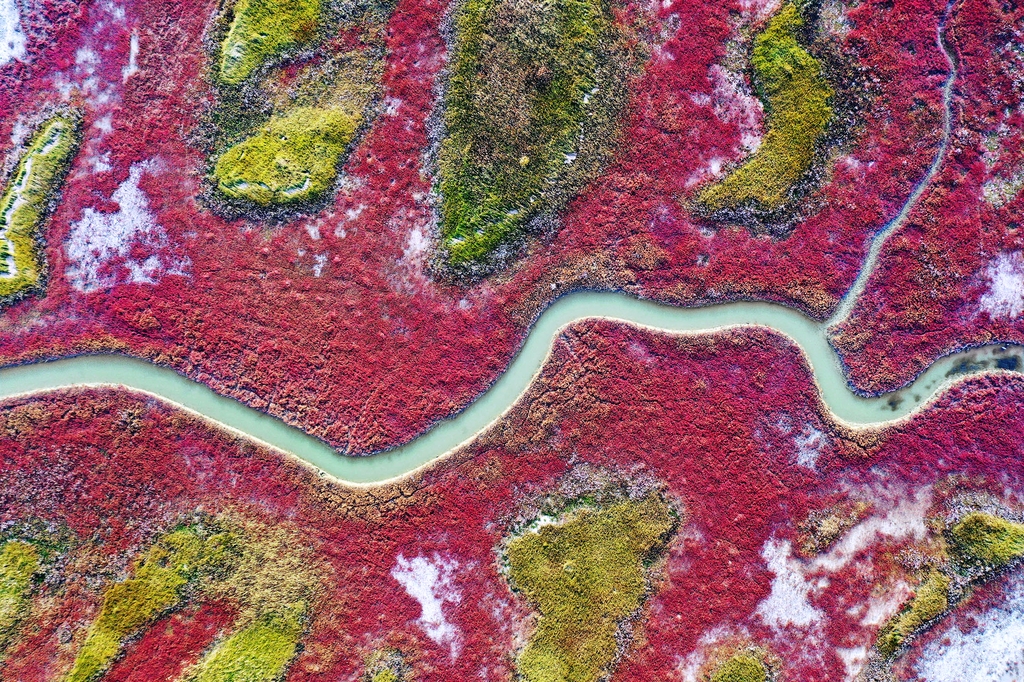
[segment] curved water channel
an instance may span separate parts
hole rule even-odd
[[[848,316],[875,267],[884,241],[903,224],[942,164],[950,134],[952,89],[957,67],[943,39],[945,18],[939,27],[938,43],[950,63],[950,72],[943,88],[943,139],[931,165],[896,217],[875,234],[860,273],[831,320],[818,322],[793,309],[778,304],[746,301],[724,303],[700,308],[680,308],[630,297],[622,293],[585,291],[567,294],[550,305],[538,318],[510,366],[482,396],[457,415],[441,421],[414,440],[386,452],[364,457],[345,456],[320,440],[265,413],[227,397],[168,368],[137,359],[115,355],[82,356],[0,368],[0,400],[81,386],[115,386],[141,391],[195,413],[216,424],[301,459],[345,484],[377,485],[409,474],[469,443],[507,412],[528,389],[548,358],[554,340],[565,326],[589,318],[606,318],[664,333],[704,334],[751,326],[768,328],[789,338],[803,351],[824,404],[836,419],[853,428],[873,428],[902,418],[929,402],[957,381],[982,372],[1024,372],[1024,350],[1019,346],[991,345],[938,359],[906,389],[870,398],[858,396],[849,387],[837,357],[828,340],[828,330]]]

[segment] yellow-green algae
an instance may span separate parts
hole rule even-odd
[[[949,598],[950,578],[940,570],[934,568],[920,586],[912,600],[897,614],[884,625],[878,634],[877,649],[884,658],[889,658],[898,653],[904,644],[930,622],[942,615],[950,606]]]
[[[187,589],[202,579],[219,575],[230,569],[235,557],[232,538],[226,533],[206,534],[191,526],[172,531],[155,543],[137,563],[128,579],[111,587],[106,591],[100,613],[90,630],[66,678],[67,682],[88,682],[98,679],[119,653],[124,639],[138,633],[161,615],[180,605],[186,597]]]
[[[303,632],[307,606],[303,603],[296,603],[267,613],[256,619],[253,623],[233,634],[211,652],[187,678],[188,682],[272,682],[281,678],[289,663],[294,657]]]
[[[531,682],[592,682],[609,673],[618,653],[616,632],[621,622],[639,610],[648,588],[644,562],[662,548],[675,523],[671,507],[657,495],[651,494],[639,501],[625,500],[599,509],[583,507],[556,524],[542,526],[535,532],[527,532],[509,542],[506,555],[511,583],[539,613],[536,630],[517,660],[517,671],[522,678]]]
[[[3,655],[29,610],[33,576],[40,567],[41,556],[38,550],[33,544],[19,540],[7,540],[0,548],[0,658]]]
[[[42,224],[46,216],[51,197],[61,184],[80,142],[80,127],[77,120],[66,114],[58,114],[45,121],[32,138],[11,179],[0,201],[0,298],[9,298],[38,285],[42,276],[43,263],[38,245]]]
[[[821,64],[799,43],[798,36],[804,22],[797,5],[790,1],[782,7],[755,38],[752,55],[754,82],[765,108],[765,133],[761,146],[755,154],[719,182],[708,187],[699,194],[698,201],[711,213],[751,204],[757,209],[771,211],[782,209],[789,201],[791,191],[813,166],[817,147],[834,115],[830,103],[834,91],[823,75]]]
[[[214,173],[218,189],[227,197],[249,201],[263,207],[315,200],[330,190],[337,174],[338,162],[362,121],[358,111],[336,108],[299,107],[273,118],[254,135],[231,147],[216,162]]]
[[[980,561],[988,568],[993,569],[1000,568],[1024,556],[1024,524],[1013,522],[985,512],[971,512],[950,528],[951,549],[960,559],[968,561]]]
[[[321,9],[320,0],[238,0],[233,9],[234,16],[227,34],[221,45],[220,64],[220,78],[225,84],[237,85],[243,82],[256,70],[268,61],[310,41],[315,37]]]
[[[587,139],[611,139],[624,73],[609,77],[618,68],[612,55],[618,36],[607,4],[601,0],[466,0],[457,16],[451,75],[446,95],[445,130],[439,157],[441,233],[451,266],[464,266],[486,262],[498,248],[516,239],[534,217],[560,209],[591,175],[600,161]]]

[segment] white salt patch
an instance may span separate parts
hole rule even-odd
[[[425,233],[422,225],[417,224],[410,232],[407,243],[403,251],[403,257],[410,261],[419,261],[429,248],[430,244],[430,240]]]
[[[137,60],[139,52],[139,37],[137,32],[133,32],[130,39],[128,64],[122,70],[122,81],[126,82],[130,76],[138,72]]]
[[[443,608],[445,603],[458,604],[461,600],[461,594],[455,586],[453,579],[458,563],[451,559],[446,559],[435,553],[431,559],[420,555],[408,560],[401,554],[397,557],[396,564],[391,572],[391,576],[400,583],[408,594],[420,604],[421,614],[417,621],[431,640],[440,645],[449,645],[452,658],[457,658],[461,645],[459,634],[455,626],[446,619]]]
[[[1024,254],[1019,252],[1000,253],[988,265],[983,276],[989,283],[988,290],[980,298],[980,308],[994,319],[1016,319],[1024,310]]]
[[[719,119],[727,123],[736,123],[740,132],[740,151],[751,154],[758,150],[762,141],[763,105],[750,89],[743,75],[729,70],[717,64],[710,67],[709,74],[713,89],[712,96],[714,112]]]
[[[948,631],[923,647],[914,670],[922,682],[1017,682],[1024,679],[1024,576],[1017,575],[1005,587],[1009,598],[998,608],[976,615],[977,626],[967,632],[960,628],[958,619],[953,621]]]
[[[99,132],[101,136],[110,133],[112,130],[112,114],[109,113],[95,121],[94,126]]]
[[[740,629],[739,631],[729,630],[723,627],[716,627],[705,633],[698,641],[696,649],[680,660],[676,667],[683,682],[698,682],[698,674],[708,658],[706,654],[707,649],[728,638],[745,638],[749,635],[745,629]]]
[[[904,498],[882,515],[872,515],[849,530],[834,547],[826,553],[815,558],[810,564],[814,570],[833,572],[843,569],[860,553],[883,538],[898,540],[907,538],[922,539],[928,534],[924,519],[931,502],[931,487],[923,487],[911,498]]]
[[[887,587],[884,593],[876,597],[870,598],[862,610],[864,614],[860,621],[863,626],[879,626],[888,621],[914,594],[914,589],[906,581],[899,581],[892,585]]]
[[[73,224],[64,245],[69,264],[65,271],[66,276],[74,288],[84,293],[110,288],[120,283],[134,283],[155,284],[164,273],[183,275],[191,264],[187,257],[163,256],[155,253],[169,246],[165,230],[157,224],[149,206],[148,198],[138,185],[143,173],[151,170],[152,162],[142,162],[131,165],[129,176],[112,194],[111,200],[119,205],[119,210],[112,213],[104,213],[88,207],[83,211],[81,220]],[[148,248],[153,253],[140,260],[126,257],[138,245]],[[115,258],[124,259],[124,268],[127,272],[120,275],[106,266]]]
[[[843,663],[846,671],[846,680],[852,682],[856,679],[868,661],[868,649],[865,645],[860,647],[842,648],[835,649],[837,655]]]
[[[24,61],[27,55],[25,35],[22,30],[17,0],[0,0],[0,66],[15,60]]]
[[[810,596],[822,593],[829,583],[827,575],[844,569],[862,552],[883,538],[898,539],[909,538],[922,539],[926,536],[925,515],[931,503],[931,487],[921,488],[912,498],[902,499],[882,514],[869,517],[849,530],[833,548],[811,560],[802,560],[795,557],[791,543],[773,538],[767,540],[761,552],[769,570],[775,574],[770,593],[758,606],[755,612],[765,624],[777,630],[789,625],[805,628],[819,624],[824,614],[810,603]]]
[[[797,448],[797,464],[808,469],[814,469],[822,449],[828,443],[824,433],[807,423],[802,432],[794,437],[794,442]]]
[[[313,271],[314,277],[318,278],[322,276],[323,270],[327,262],[327,253],[317,254],[314,257],[314,262]]]
[[[75,61],[76,65],[83,67],[86,73],[91,74],[95,72],[95,67],[101,63],[101,59],[95,51],[88,47],[82,47],[77,50]]]
[[[777,629],[787,625],[807,627],[819,622],[824,613],[809,603],[809,595],[813,587],[805,575],[805,564],[794,558],[791,543],[771,538],[764,545],[761,553],[767,564],[768,569],[775,574],[769,596],[759,603],[756,613],[765,624]]]
[[[25,122],[23,117],[19,117],[12,126],[11,139],[12,145],[16,147],[20,146],[29,136],[33,129],[33,127]]]
[[[400,99],[392,96],[387,96],[384,100],[384,114],[390,117],[396,116],[398,111],[404,102]]]
[[[781,0],[739,0],[739,5],[742,16],[745,20],[757,22],[770,16],[776,12],[781,5]]]
[[[712,93],[691,93],[690,98],[696,105],[711,107],[717,118],[726,123],[734,123],[738,128],[740,135],[739,143],[731,151],[733,158],[740,159],[753,154],[758,150],[762,142],[763,128],[763,107],[760,101],[752,92],[743,75],[729,70],[717,64],[710,67],[708,75],[712,88]],[[720,177],[723,173],[726,165],[731,159],[729,157],[717,156],[709,159],[687,178],[686,186],[690,187],[707,180]]]
[[[360,204],[356,206],[345,211],[345,219],[348,221],[353,221],[357,219],[366,208],[366,204]]]

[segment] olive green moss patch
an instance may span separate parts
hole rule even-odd
[[[9,540],[0,545],[0,658],[3,654],[29,611],[32,580],[41,563],[41,557],[38,550],[33,544],[19,540]]]
[[[620,29],[613,23],[608,5],[600,0],[466,0],[457,16],[450,80],[446,94],[445,131],[439,154],[439,184],[442,240],[452,266],[463,269],[488,263],[498,250],[519,238],[531,221],[559,210],[597,173],[614,140],[619,112],[624,103],[629,58],[621,45]]]
[[[124,639],[139,632],[161,615],[182,604],[188,588],[203,579],[220,574],[230,569],[234,558],[232,538],[224,533],[206,534],[193,526],[172,531],[152,546],[133,568],[131,577],[110,587],[106,592],[100,612],[77,656],[74,665],[66,678],[67,682],[89,682],[96,679],[113,661],[120,651]]]
[[[282,674],[295,655],[302,635],[307,608],[305,604],[299,603],[280,608],[263,615],[250,625],[230,636],[207,656],[187,679],[190,682],[272,682],[281,678]]]
[[[834,91],[825,78],[820,62],[801,45],[799,37],[804,21],[797,6],[791,2],[784,5],[755,38],[752,55],[755,88],[765,108],[765,136],[757,152],[723,179],[703,190],[697,199],[703,210],[711,214],[747,207],[755,212],[773,212],[786,207],[794,188],[812,168],[817,149],[834,115],[830,103]]]
[[[531,682],[592,682],[609,673],[619,652],[616,636],[619,625],[639,610],[648,589],[645,562],[662,549],[676,522],[670,506],[657,495],[651,494],[639,501],[626,500],[601,508],[582,507],[555,524],[543,525],[535,532],[529,531],[509,541],[506,554],[510,582],[538,612],[537,629],[518,658],[517,669],[522,678]]]
[[[0,200],[0,298],[14,297],[41,284],[43,264],[40,246],[42,225],[48,211],[51,198],[61,185],[80,143],[80,128],[78,121],[65,114],[59,114],[44,122],[32,138]]]
[[[728,659],[715,669],[710,678],[710,682],[766,682],[768,678],[768,669],[760,658],[749,652],[744,652],[735,655]]]
[[[320,197],[330,190],[336,177],[339,160],[360,124],[360,115],[341,110],[300,107],[274,118],[254,135],[228,149],[215,164],[214,174],[218,189],[228,197],[249,201],[260,206],[310,201]]]
[[[232,217],[259,219],[287,218],[299,212],[320,210],[331,194],[343,160],[379,93],[383,66],[385,26],[394,2],[369,0],[337,4],[308,0],[298,2],[237,0],[232,21],[221,44],[220,70],[213,79],[218,86],[218,104],[212,115],[209,179],[216,190],[211,196],[217,207]],[[359,47],[337,52],[322,43],[336,31],[359,31]]]
[[[296,549],[295,533],[282,527],[268,527],[245,519],[219,520],[182,526],[159,538],[133,565],[128,578],[106,589],[98,617],[92,624],[69,673],[65,677],[66,682],[96,682],[119,656],[127,639],[139,636],[159,618],[184,606],[208,600],[234,605],[237,615],[230,629],[182,679],[188,682],[272,682],[280,679],[298,651],[319,581],[314,573],[319,568],[306,549]]]
[[[392,649],[385,649],[374,652],[367,662],[367,670],[361,679],[365,682],[402,682],[409,678],[409,667],[400,651]]]
[[[233,9],[233,19],[220,51],[220,78],[225,84],[238,85],[265,63],[308,42],[315,37],[321,9],[320,0],[238,0]]]
[[[906,642],[929,623],[944,613],[950,606],[949,598],[950,578],[939,570],[934,569],[919,587],[913,599],[897,614],[884,625],[878,634],[877,649],[884,658],[889,658],[897,654]]]
[[[981,562],[989,569],[998,569],[1024,556],[1024,524],[1017,523],[983,512],[971,512],[948,530],[953,552],[960,560],[967,562]]]

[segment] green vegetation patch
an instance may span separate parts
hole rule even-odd
[[[189,526],[171,532],[154,544],[134,567],[130,578],[107,589],[99,616],[91,628],[70,672],[66,678],[67,682],[89,682],[98,678],[120,652],[122,640],[136,634],[166,612],[180,605],[185,600],[187,589],[205,578],[221,575],[232,567],[236,554],[232,537],[225,533],[206,534],[196,527]]]
[[[51,198],[60,186],[80,143],[80,126],[77,120],[66,114],[59,114],[45,121],[32,138],[0,200],[0,298],[14,297],[39,285],[42,277],[43,265],[40,244],[42,224],[47,215]]]
[[[710,682],[766,682],[768,678],[768,670],[761,658],[749,652],[742,652],[731,657],[717,667],[710,677]]]
[[[818,146],[825,134],[833,117],[832,107],[833,89],[824,77],[821,63],[802,46],[798,36],[805,23],[796,4],[791,2],[784,5],[754,40],[752,59],[755,86],[765,108],[765,136],[757,152],[722,180],[708,187],[698,195],[698,203],[711,215],[745,208],[755,213],[772,213],[784,208],[790,200],[794,189],[812,168]]]
[[[227,197],[248,201],[262,207],[315,200],[330,191],[336,176],[338,163],[361,122],[361,115],[340,109],[323,109],[312,107],[299,107],[273,119],[254,135],[229,148],[216,162],[214,174],[218,189]]]
[[[952,550],[959,559],[969,562],[982,562],[989,569],[1001,568],[1024,556],[1024,524],[1012,522],[986,512],[971,512],[949,529]]]
[[[232,635],[210,653],[187,679],[190,682],[272,682],[281,678],[286,668],[295,655],[303,633],[307,608],[304,603],[298,603],[264,614],[251,624]]]
[[[498,249],[519,238],[531,221],[559,210],[599,171],[615,135],[618,113],[625,100],[625,86],[630,58],[621,44],[621,30],[613,23],[608,4],[598,0],[466,0],[457,16],[451,73],[446,97],[445,130],[439,157],[439,188],[441,195],[441,233],[449,264],[462,270],[490,262]]]
[[[320,0],[238,0],[234,7],[234,17],[220,50],[220,78],[225,84],[239,85],[265,63],[309,42],[315,37],[321,10]]]
[[[42,558],[38,549],[31,543],[20,540],[9,540],[0,545],[0,657],[4,653],[29,611],[33,577],[40,567]]]
[[[511,583],[539,612],[536,631],[518,658],[517,669],[522,678],[531,682],[592,682],[609,673],[618,653],[616,633],[620,624],[640,609],[647,590],[645,562],[662,549],[675,525],[675,518],[669,505],[654,493],[639,501],[624,500],[599,509],[582,507],[558,523],[544,526],[515,538],[508,544],[506,555]]]
[[[928,624],[950,608],[949,598],[950,578],[939,570],[933,569],[925,581],[921,584],[912,600],[880,630],[877,642],[877,649],[884,658],[889,658],[897,654],[905,643]]]

